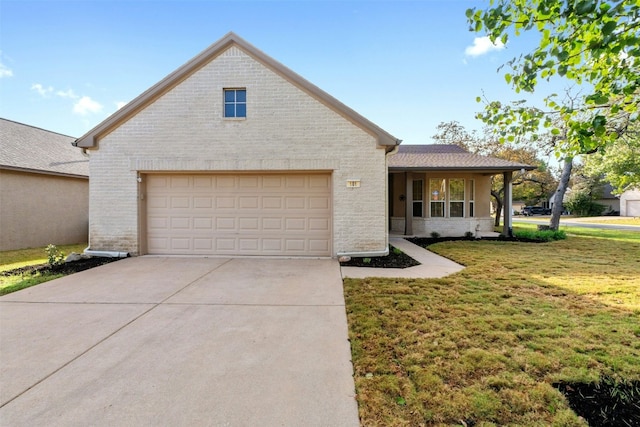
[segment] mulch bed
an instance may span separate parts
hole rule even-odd
[[[585,419],[591,427],[602,427],[606,426],[617,427],[640,427],[640,381],[617,383],[609,378],[604,378],[598,383],[558,383],[553,385],[565,395],[572,410]]]
[[[70,262],[55,266],[51,266],[48,264],[42,264],[23,267],[7,271],[0,272],[0,275],[4,276],[23,275],[34,275],[38,273],[61,273],[66,275],[82,271],[119,260],[120,258],[94,257],[88,258]]]
[[[501,235],[497,237],[483,237],[480,239],[465,237],[439,237],[435,238],[429,237],[419,237],[405,238],[410,242],[422,247],[426,247],[433,244],[451,241],[473,241],[477,240],[488,241],[520,242],[529,243],[545,243],[543,240],[518,237],[506,237]]]
[[[341,262],[341,266],[369,267],[372,268],[406,268],[418,265],[420,265],[420,263],[409,256],[402,252],[398,253],[394,252],[394,247],[390,245],[390,252],[388,256],[367,258],[355,257],[351,258],[351,260],[347,262]]]

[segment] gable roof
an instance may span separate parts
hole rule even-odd
[[[444,171],[463,170],[470,171],[493,172],[515,171],[523,169],[528,170],[533,170],[537,167],[516,162],[471,153],[456,145],[435,144],[437,145],[401,145],[396,154],[389,157],[388,166],[390,170],[425,170]]]
[[[232,32],[229,33],[216,42],[123,107],[76,141],[75,145],[79,147],[90,148],[96,147],[98,139],[129,118],[197,71],[232,46],[236,46],[245,53],[339,114],[359,127],[376,137],[379,145],[384,146],[389,146],[388,151],[394,146],[399,145],[401,141],[396,138],[302,77],[256,48]]]
[[[0,168],[22,171],[77,177],[89,177],[88,157],[82,153],[81,149],[71,146],[75,138],[9,120],[0,118]]]

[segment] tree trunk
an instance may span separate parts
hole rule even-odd
[[[495,227],[499,227],[500,225],[500,220],[502,212],[503,204],[502,199],[498,193],[492,190],[491,195],[495,198],[496,202],[496,210],[495,215],[496,213],[494,225]]]
[[[565,158],[563,168],[557,189],[554,195],[550,225],[550,230],[558,230],[560,222],[561,215],[564,209],[563,205],[563,201],[571,175],[573,163],[573,158]]]

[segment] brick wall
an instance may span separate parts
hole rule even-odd
[[[141,253],[140,243],[145,239],[140,216],[138,172],[171,171],[213,172],[297,171],[328,171],[332,172],[333,202],[333,253],[385,250],[386,244],[386,173],[384,149],[377,148],[375,138],[237,48],[232,47],[181,82],[100,140],[97,149],[90,152],[90,243],[92,249],[127,251],[133,254]],[[223,88],[247,88],[247,119],[223,119]],[[346,180],[361,179],[361,188],[346,189]]]

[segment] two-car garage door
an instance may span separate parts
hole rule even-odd
[[[192,175],[184,174],[160,175],[150,174],[146,176],[147,250],[150,254],[237,255],[308,256],[331,256],[331,178],[329,174],[222,174],[214,175],[196,174]]]

